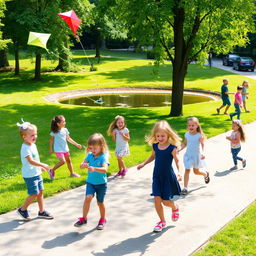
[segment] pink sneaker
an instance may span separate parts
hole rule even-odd
[[[124,177],[126,174],[128,170],[127,168],[126,168],[122,170],[121,176]]]
[[[159,222],[158,222],[154,228],[154,230],[152,231],[157,232],[161,232],[164,227],[165,229],[166,223],[162,221],[161,221]]]
[[[74,172],[70,174],[70,177],[80,177],[80,175],[75,172]]]
[[[179,208],[178,207],[174,210],[172,210],[172,221],[177,221],[179,218]]]
[[[51,180],[54,180],[55,176],[55,171],[53,169],[49,169],[51,170],[48,170],[49,175]]]
[[[115,177],[119,177],[123,175],[122,174],[123,170],[119,170],[117,174],[116,173]]]
[[[98,223],[97,230],[103,230],[106,223],[107,222],[106,219],[102,218],[101,218]]]

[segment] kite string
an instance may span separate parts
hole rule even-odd
[[[79,36],[77,36],[77,38],[81,46],[86,58],[87,58],[87,60],[90,66],[92,67],[92,64],[89,59],[83,45],[81,41]]]

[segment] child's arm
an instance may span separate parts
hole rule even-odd
[[[72,139],[68,134],[66,137],[68,142],[69,142],[75,146],[80,149],[83,147],[81,146],[83,145],[79,144]]]
[[[80,168],[83,169],[88,168],[88,161],[84,160],[80,165]]]
[[[179,152],[184,149],[187,145],[187,140],[185,137],[184,142],[181,146],[178,151]]]
[[[90,166],[86,167],[90,172],[94,172],[95,171],[101,173],[106,173],[108,168],[108,164],[106,163],[102,164],[102,167],[96,167]]]
[[[175,162],[178,172],[177,176],[177,180],[180,181],[182,180],[182,176],[181,174],[179,160],[178,155],[178,151],[176,147],[175,149],[173,149],[172,153],[173,159],[174,157]]]
[[[145,166],[147,164],[151,162],[155,159],[155,153],[153,149],[152,152],[152,153],[149,158],[142,163],[137,166],[138,171],[139,170]]]
[[[235,144],[240,142],[241,138],[241,136],[240,132],[237,132],[235,135],[235,139],[232,139],[231,136],[228,136],[225,138]]]
[[[26,156],[27,161],[32,165],[40,167],[44,170],[49,170],[50,168],[48,165],[34,160],[29,154],[28,156]]]
[[[53,152],[52,147],[53,149],[54,136],[50,136],[49,145],[49,153],[52,154]]]
[[[120,135],[123,136],[124,140],[128,141],[129,142],[130,141],[130,137],[129,133],[126,133],[120,132]]]
[[[201,159],[205,159],[204,150],[204,144],[205,140],[204,136],[201,136],[200,139],[201,146],[202,150]]]

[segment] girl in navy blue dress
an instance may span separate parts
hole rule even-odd
[[[155,160],[155,164],[153,173],[152,194],[154,198],[155,209],[160,219],[154,228],[154,232],[160,232],[166,225],[166,221],[164,215],[163,205],[172,208],[172,220],[176,222],[179,218],[179,209],[177,204],[173,200],[174,195],[180,195],[181,189],[178,180],[181,181],[181,177],[179,161],[177,154],[178,153],[177,148],[180,144],[181,138],[174,132],[170,126],[166,121],[163,120],[156,123],[153,129],[149,138],[147,138],[147,142],[151,145],[153,145],[152,153],[150,157],[142,163],[137,166],[138,170],[142,168],[147,164]],[[177,178],[172,167],[172,163],[173,159],[174,159],[178,171]]]

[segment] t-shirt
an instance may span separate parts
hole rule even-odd
[[[105,153],[103,153],[95,158],[93,154],[90,151],[84,160],[87,161],[89,165],[89,166],[98,167],[103,167],[103,164],[109,164],[108,159],[108,155]],[[94,171],[95,172],[88,172],[88,176],[86,182],[90,183],[94,185],[104,184],[107,183],[107,174]]]
[[[224,84],[223,84],[221,88],[221,96],[224,100],[225,99],[229,98],[229,95],[225,93],[229,92],[228,91],[228,86]]]
[[[66,138],[69,134],[69,132],[67,128],[61,128],[61,130],[56,133],[52,132],[49,135],[54,137],[54,152],[69,152],[69,149]]]
[[[235,96],[235,100],[234,103],[237,104],[242,105],[243,101],[242,100],[242,94],[240,92],[236,92]]]
[[[128,134],[129,132],[128,128],[124,127],[126,128],[120,129],[122,130],[114,129],[114,131],[116,135],[116,150],[121,150],[119,149],[127,148],[128,146],[128,141],[124,140],[123,136],[119,133],[122,132],[124,134]]]
[[[20,153],[22,165],[22,176],[25,178],[29,178],[37,176],[41,174],[42,172],[41,167],[32,165],[29,162],[26,157],[29,156],[34,160],[40,162],[40,160],[36,145],[34,144],[28,145],[24,143],[23,143],[21,148]]]

